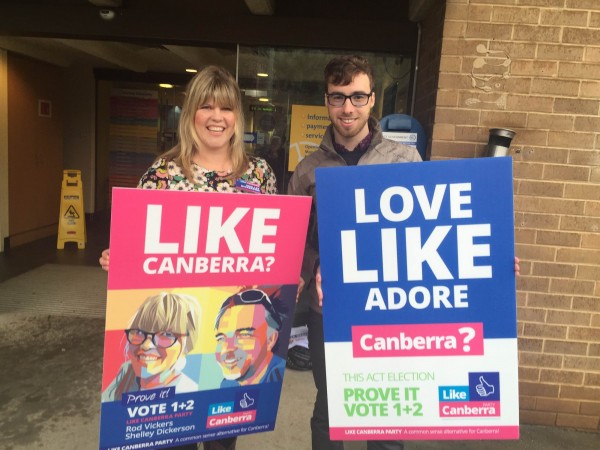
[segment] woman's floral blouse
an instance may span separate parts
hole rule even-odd
[[[228,179],[218,175],[217,172],[208,170],[199,166],[194,163],[192,167],[194,178],[194,183],[190,182],[184,175],[180,167],[173,161],[167,161],[163,158],[158,159],[146,172],[139,181],[138,188],[149,189],[164,189],[190,191],[248,193],[277,194],[276,179],[273,171],[264,159],[249,155],[249,168],[239,179]]]

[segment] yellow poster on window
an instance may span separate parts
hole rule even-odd
[[[294,171],[298,163],[306,156],[317,150],[322,139],[326,129],[330,122],[326,106],[296,105],[292,105],[290,141],[288,171]]]

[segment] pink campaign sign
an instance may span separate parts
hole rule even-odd
[[[273,430],[279,404],[311,201],[311,197],[172,191],[115,188],[113,192],[109,273],[107,299],[100,432],[100,449],[169,448],[173,446]]]
[[[111,229],[111,268],[108,281],[108,289],[158,288],[166,285],[187,286],[209,286],[230,285],[234,278],[237,285],[282,284],[296,284],[304,248],[306,224],[311,201],[309,197],[246,194],[208,193],[115,188],[113,194]]]

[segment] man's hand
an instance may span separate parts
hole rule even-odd
[[[322,287],[322,280],[320,266],[318,266],[315,275],[316,288],[319,302],[319,306],[322,307],[323,294]]]
[[[515,275],[518,276],[520,275],[520,261],[518,257],[515,257],[514,262],[514,267]]]
[[[103,269],[108,272],[109,268],[109,249],[105,249],[102,253],[101,257],[99,258],[99,262],[102,268]]]

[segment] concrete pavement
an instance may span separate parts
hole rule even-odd
[[[104,319],[95,319],[34,314],[0,313],[0,357],[3,362],[0,369],[1,386],[0,391],[0,449],[13,450],[90,450],[98,448],[98,437],[104,325]],[[296,450],[310,450],[309,420],[315,392],[311,373],[287,370],[275,431],[241,437],[238,444],[238,450],[263,450],[267,449]],[[600,449],[600,434],[536,426],[521,426],[521,438],[517,441],[413,441],[405,443],[406,450],[436,449],[471,449],[476,450],[509,449],[526,450],[579,449]],[[347,442],[346,450],[361,450],[366,448],[365,442]]]

